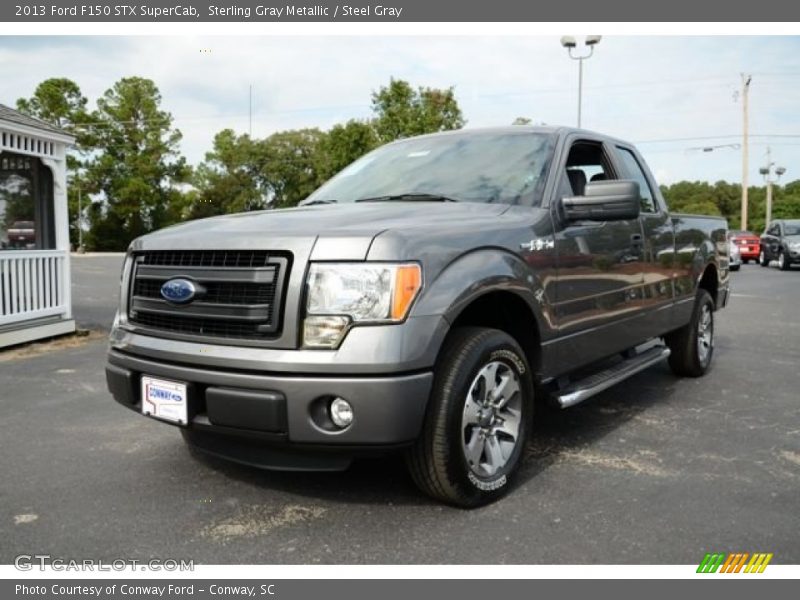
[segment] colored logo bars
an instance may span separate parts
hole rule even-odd
[[[697,573],[763,573],[769,563],[773,557],[773,553],[753,553],[752,555],[747,553],[707,553],[697,568]]]

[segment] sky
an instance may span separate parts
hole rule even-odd
[[[249,130],[249,90],[252,85],[252,135],[260,138],[276,131],[305,127],[327,128],[339,122],[370,117],[370,94],[394,77],[407,80],[415,86],[453,87],[469,128],[506,125],[519,116],[550,125],[576,125],[578,65],[559,44],[559,36],[329,36],[154,37],[140,36],[0,36],[0,103],[14,107],[18,98],[30,96],[39,82],[50,77],[67,77],[77,82],[94,108],[96,99],[119,78],[136,75],[153,79],[183,136],[181,150],[191,164],[198,164],[211,147],[214,134],[227,127],[244,134]],[[750,184],[762,183],[758,170],[765,162],[768,144],[774,161],[787,169],[785,180],[800,179],[800,37],[774,36],[652,36],[648,37],[604,36],[591,58],[584,62],[583,127],[636,142],[660,183],[668,184],[679,180],[742,181],[742,122],[741,73],[750,73]]]

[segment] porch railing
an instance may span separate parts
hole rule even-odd
[[[0,251],[0,327],[19,322],[66,313],[67,309],[67,298],[66,279],[64,275],[66,252],[58,250],[22,251]]]

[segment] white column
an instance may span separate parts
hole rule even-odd
[[[60,279],[65,308],[64,318],[72,319],[71,284],[71,273],[68,208],[67,197],[66,145],[59,142],[56,146],[56,158],[42,158],[42,162],[53,171],[53,187],[54,219],[56,242],[56,248],[64,253],[62,272],[60,274]]]

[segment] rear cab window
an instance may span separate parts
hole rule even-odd
[[[648,179],[638,159],[630,149],[621,146],[617,146],[617,152],[626,171],[628,176],[639,184],[640,194],[641,211],[645,213],[653,213],[658,212],[658,205]]]

